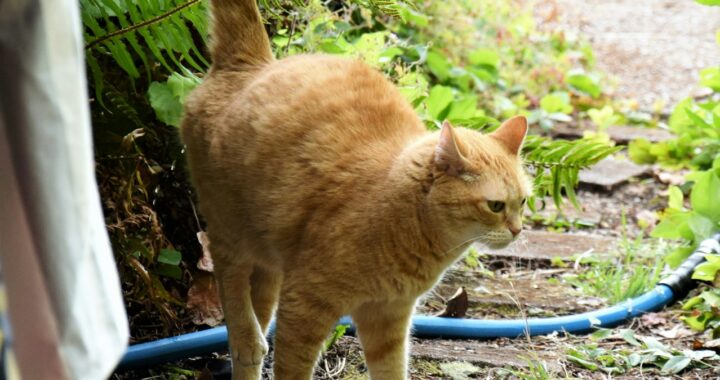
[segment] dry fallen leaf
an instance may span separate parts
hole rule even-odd
[[[200,272],[194,276],[191,287],[188,292],[187,303],[187,307],[193,319],[193,323],[200,325],[205,324],[211,326],[215,326],[221,323],[224,317],[220,301],[218,289],[214,275]]]
[[[706,348],[700,340],[696,339],[694,339],[692,345],[692,349],[695,350],[699,350],[705,348]],[[709,348],[711,347],[706,347]]]
[[[658,180],[664,184],[680,186],[686,182],[685,177],[686,171],[675,172],[671,172],[658,169],[654,173]]]
[[[204,368],[200,373],[197,378],[197,380],[214,380],[214,377],[212,373],[208,368]]]
[[[197,268],[209,272],[214,272],[214,266],[209,247],[210,245],[209,237],[207,235],[204,231],[197,232],[197,238],[201,246],[202,246],[203,254],[201,258],[197,264]]]
[[[665,316],[660,313],[649,313],[641,316],[640,321],[642,326],[647,327],[663,326],[667,325],[669,321]]]
[[[704,348],[716,350],[720,350],[720,339],[715,339],[707,341],[704,342],[704,343],[697,339],[696,338],[693,342],[693,348],[694,350],[698,350]]]
[[[652,330],[657,334],[666,338],[671,339],[675,339],[687,337],[692,336],[697,334],[697,333],[679,324],[673,327],[672,329],[668,330]]]
[[[436,315],[439,317],[464,318],[466,315],[468,307],[468,297],[467,293],[464,288],[465,287],[460,287],[456,292],[447,302],[445,309],[440,313]]]

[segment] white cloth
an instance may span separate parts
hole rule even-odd
[[[117,272],[105,227],[95,176],[79,5],[76,0],[0,0],[0,198],[0,258],[8,295],[8,304],[14,349],[22,376],[26,379],[106,379],[127,349],[128,329]],[[39,368],[56,365],[63,367],[44,372]]]

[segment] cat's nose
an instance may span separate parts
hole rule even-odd
[[[514,236],[512,237],[517,237],[517,235],[519,235],[522,229],[521,227],[508,226],[508,228],[512,234]]]

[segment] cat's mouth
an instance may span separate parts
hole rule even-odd
[[[516,240],[514,239],[510,239],[512,240],[504,241],[478,241],[482,244],[486,246],[491,249],[496,250],[505,248],[513,242]]]

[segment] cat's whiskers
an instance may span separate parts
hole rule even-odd
[[[455,251],[464,245],[471,243],[478,240],[484,235],[487,233],[483,233],[483,234],[478,235],[463,242],[444,252],[443,256],[451,253]]]

